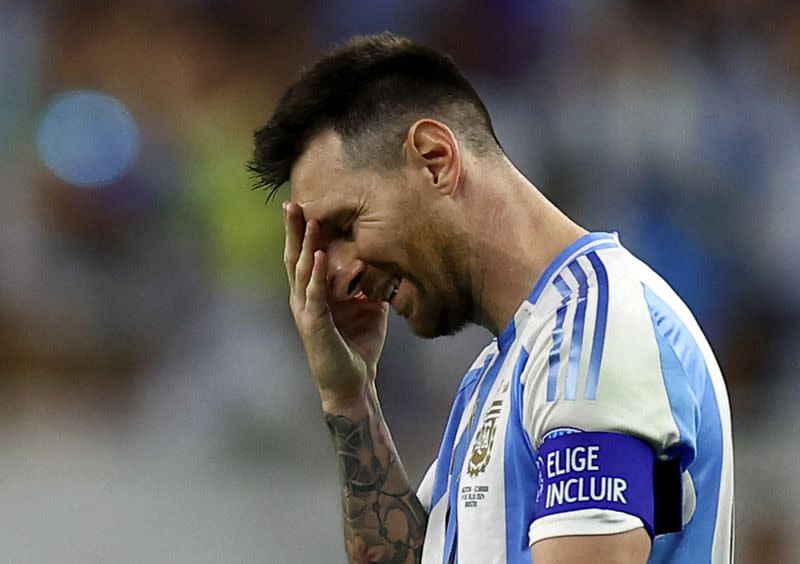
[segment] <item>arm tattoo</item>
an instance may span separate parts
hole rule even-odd
[[[398,458],[378,408],[374,417],[367,416],[355,421],[341,415],[326,414],[325,419],[334,441],[341,476],[346,548],[351,562],[359,564],[366,563],[401,564],[420,562],[427,519],[427,514],[410,486]]]

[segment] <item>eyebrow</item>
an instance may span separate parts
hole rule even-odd
[[[333,226],[340,226],[348,223],[358,215],[360,209],[360,205],[358,201],[340,199],[330,203],[328,211],[319,214],[316,218],[323,228]],[[299,203],[304,209],[308,208],[312,213],[316,210],[323,206],[322,201],[323,198],[312,200],[303,204]]]
[[[356,208],[346,205],[330,212],[317,218],[323,233],[323,237],[334,237],[337,231],[347,227],[356,215],[358,210]]]

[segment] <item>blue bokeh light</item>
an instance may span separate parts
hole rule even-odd
[[[37,131],[37,147],[41,160],[53,174],[73,185],[90,188],[106,185],[125,174],[136,159],[140,143],[139,129],[131,114],[119,100],[102,92],[86,90],[73,90],[61,94],[53,99],[45,111]]]

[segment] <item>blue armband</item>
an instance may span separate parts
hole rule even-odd
[[[587,509],[600,509],[618,511],[640,518],[652,539],[655,532],[655,501],[654,472],[656,464],[655,452],[649,444],[637,438],[623,434],[603,432],[573,432],[566,434],[557,434],[551,438],[546,438],[538,452],[539,486],[536,501],[536,518],[572,511]]]

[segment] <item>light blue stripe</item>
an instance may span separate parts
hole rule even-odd
[[[597,396],[597,391],[603,352],[607,321],[609,293],[607,271],[595,251],[586,255],[595,272],[598,296],[592,347],[588,370],[585,393],[584,397],[588,400],[595,400]]]
[[[572,336],[570,346],[569,363],[565,391],[565,400],[575,400],[577,391],[579,367],[582,354],[583,337],[587,303],[587,281],[585,272],[576,259],[569,265],[569,269],[578,282],[579,287],[578,292],[577,306],[574,318]]]
[[[648,306],[659,350],[660,361],[671,409],[680,437],[678,444],[671,448],[674,454],[680,457],[682,470],[686,469],[693,460],[696,449],[697,430],[700,423],[700,407],[708,373],[704,359],[692,337],[681,321],[668,305],[648,287],[643,284],[644,296]]]
[[[563,338],[563,327],[566,315],[567,305],[570,295],[570,290],[560,275],[553,282],[560,293],[562,297],[562,302],[556,312],[556,320],[552,335],[553,343],[549,356],[549,369],[547,393],[547,401],[554,401],[556,395],[557,381],[560,368],[561,349]]]
[[[486,401],[490,391],[501,368],[505,361],[509,348],[501,350],[497,358],[483,376],[479,385],[475,411],[476,415],[464,431],[454,454],[453,461],[450,470],[449,505],[446,523],[445,542],[443,553],[443,562],[448,562],[457,549],[458,507],[460,480],[468,446],[472,440],[480,418],[480,414]],[[512,339],[516,337],[512,334]]]
[[[436,505],[446,492],[451,461],[453,457],[455,437],[466,406],[476,390],[478,381],[481,375],[485,371],[494,355],[488,354],[482,367],[471,370],[465,374],[454,401],[439,452],[430,506],[431,510]]]
[[[523,420],[523,412],[522,407],[524,387],[521,382],[521,376],[528,361],[529,357],[529,352],[522,346],[512,376],[512,384],[511,395],[512,409],[511,413],[514,421],[518,423],[521,429],[525,430],[525,424]],[[529,454],[534,455],[535,451],[531,443],[527,431],[523,435]]]
[[[521,375],[524,370],[529,357],[528,351],[522,348],[512,373],[511,390],[511,402],[504,447],[504,472],[506,543],[506,564],[530,564],[531,560],[528,531],[535,517],[535,503],[538,486],[538,472],[535,463],[537,456],[522,422],[522,409],[523,387],[521,381]]]
[[[443,549],[443,558],[442,562],[451,562],[451,557],[457,558],[456,548],[457,524],[458,515],[457,509],[460,485],[460,474],[466,454],[466,450],[471,436],[471,429],[467,429],[462,435],[456,447],[452,461],[453,469],[459,468],[453,471],[458,473],[450,478],[452,482],[449,494],[449,505],[446,513],[445,532],[445,541]]]
[[[681,319],[654,291],[643,285],[659,351],[661,368],[673,418],[680,432],[679,442],[666,452],[680,459],[681,467],[690,473],[696,492],[696,504],[693,516],[682,532],[660,536],[655,539],[649,562],[653,564],[676,562],[691,564],[707,563],[711,561],[722,475],[723,437],[721,417],[709,370],[702,351]]]

